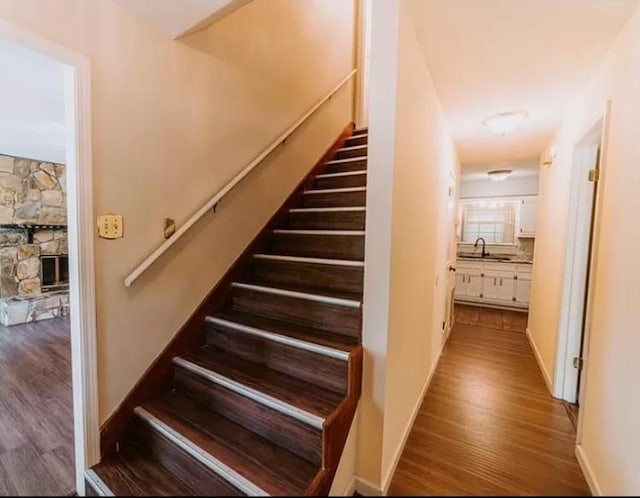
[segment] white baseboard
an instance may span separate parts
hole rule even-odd
[[[545,366],[539,351],[531,335],[528,326],[526,329],[526,335],[529,342],[533,351],[538,364],[541,371],[546,384],[550,393],[553,395],[554,391],[553,388],[553,384]]]
[[[577,444],[575,450],[575,454],[582,471],[584,475],[591,492],[593,496],[603,496],[603,492],[596,479],[592,469],[586,456],[583,449],[582,445]]]
[[[378,486],[371,482],[365,479],[356,476],[355,481],[355,491],[364,496],[384,496],[383,492]]]
[[[429,386],[438,365],[445,344],[443,344],[432,366],[415,405],[412,412],[409,422],[405,428],[402,438],[394,454],[391,467],[387,471],[382,480],[382,490],[381,495],[387,495],[392,480],[409,436],[411,432]]]
[[[414,425],[415,420],[418,414],[426,393],[437,367],[443,349],[442,347],[430,371],[412,412],[410,420],[405,429],[401,440],[397,448],[393,458],[393,463],[382,480],[382,489],[373,483],[365,479],[358,477],[354,478],[356,482],[355,489],[360,494],[366,496],[386,496],[408,438]]]
[[[346,488],[343,493],[338,493],[339,496],[353,496],[356,490],[356,477],[354,476],[351,480],[349,484]]]

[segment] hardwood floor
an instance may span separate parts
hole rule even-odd
[[[518,311],[494,309],[475,306],[456,304],[455,307],[456,323],[479,326],[489,328],[519,332],[525,332],[528,321],[528,313]]]
[[[550,396],[525,335],[501,329],[471,325],[458,321],[450,337],[418,415],[390,487],[390,495],[589,495],[589,490],[574,454],[575,434],[563,404]]]
[[[567,412],[569,418],[572,424],[574,431],[577,431],[577,426],[579,411],[579,405],[571,403],[564,401],[563,404]]]
[[[7,328],[0,326],[0,495],[66,495],[75,490],[74,475],[70,330],[68,318],[61,318]]]

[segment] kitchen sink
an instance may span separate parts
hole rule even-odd
[[[479,260],[502,261],[510,261],[513,259],[512,258],[504,256],[496,256],[490,255],[482,257],[481,255],[467,255],[463,256],[458,256],[458,259],[465,260]]]

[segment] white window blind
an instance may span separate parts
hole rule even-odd
[[[515,244],[515,236],[516,212],[518,204],[516,201],[500,200],[480,200],[461,204],[462,214],[461,243],[474,243],[476,239],[480,237],[484,238],[487,244]]]

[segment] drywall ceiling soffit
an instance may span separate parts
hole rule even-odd
[[[419,43],[452,131],[462,163],[481,163],[518,160],[539,157],[560,124],[565,120],[574,100],[585,87],[605,55],[638,6],[638,0],[409,0],[408,3]],[[517,131],[505,137],[495,135],[482,125],[483,120],[498,113],[521,109],[529,112],[529,117]]]
[[[509,178],[522,178],[539,177],[540,163],[539,159],[532,158],[532,159],[523,161],[495,162],[486,163],[462,164],[461,171],[461,181],[479,181],[490,180],[486,172],[498,169],[508,169],[513,171]]]
[[[217,22],[253,0],[115,0],[118,4],[171,38],[176,39],[206,28]]]

